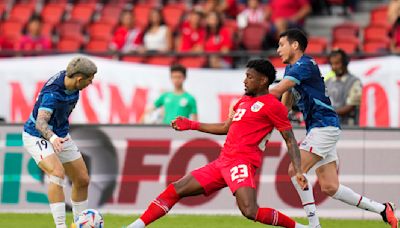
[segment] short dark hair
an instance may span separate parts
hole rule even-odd
[[[343,66],[347,67],[350,61],[350,59],[346,52],[344,50],[340,49],[334,49],[336,50],[332,50],[332,51],[329,55],[329,60],[333,57],[338,55],[341,56],[341,61],[343,65]]]
[[[304,52],[306,50],[308,43],[307,34],[306,36],[305,32],[299,29],[289,29],[284,32],[280,34],[280,38],[285,37],[287,37],[287,41],[288,39],[289,43],[293,43],[295,41],[297,41],[299,44],[300,49]]]
[[[247,68],[251,68],[255,70],[268,78],[268,85],[270,85],[275,81],[277,72],[275,68],[272,63],[268,60],[264,59],[253,59],[248,62],[246,66]]]
[[[186,69],[187,71],[186,67],[182,66],[184,65],[179,64],[175,64],[170,67],[170,71],[171,73],[175,71],[181,72],[184,76],[186,79]]]

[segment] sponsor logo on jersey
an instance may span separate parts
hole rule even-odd
[[[180,106],[184,107],[185,106],[188,104],[188,100],[185,98],[181,98],[180,101]]]
[[[254,112],[258,112],[264,105],[265,104],[259,101],[258,101],[251,106],[251,111]]]

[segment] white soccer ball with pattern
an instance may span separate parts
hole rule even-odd
[[[86,209],[80,213],[78,219],[75,223],[77,228],[104,228],[104,221],[102,216],[97,210],[93,209]]]

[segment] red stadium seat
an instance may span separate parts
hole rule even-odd
[[[53,33],[54,25],[50,23],[43,23],[41,29],[41,35],[49,37],[51,37],[52,33]]]
[[[327,49],[327,45],[328,41],[327,40],[325,37],[309,37],[308,40],[308,45],[306,51],[307,54],[318,54],[325,53]]]
[[[334,39],[338,38],[336,37],[347,36],[352,36],[357,37],[359,36],[360,26],[357,24],[349,22],[344,22],[346,23],[339,24],[335,26],[334,27],[332,33]]]
[[[21,35],[23,27],[23,23],[21,21],[15,20],[10,20],[3,22],[0,26],[1,26],[0,29],[2,35],[5,36],[9,37],[12,36],[17,36]]]
[[[95,10],[95,8],[90,4],[75,4],[71,12],[71,16],[70,20],[78,21],[85,25],[89,23]]]
[[[174,63],[175,59],[174,57],[166,56],[150,56],[152,57],[148,57],[146,61],[147,64],[160,65],[172,65],[170,64]]]
[[[120,14],[122,11],[122,7],[118,5],[114,4],[106,4],[101,12],[101,15],[99,21],[99,22],[108,23],[114,26],[118,23],[120,15]]]
[[[261,50],[263,41],[267,32],[267,27],[263,24],[259,23],[261,24],[250,24],[246,27],[243,30],[242,39],[242,43],[244,47],[248,50]]]
[[[101,40],[91,39],[86,45],[85,47],[85,51],[92,52],[107,52],[109,49],[109,41],[105,40]]]
[[[181,7],[170,4],[169,4],[162,9],[162,14],[164,18],[166,25],[173,31],[175,31],[179,24],[181,20],[181,18],[184,13],[184,9]]]
[[[62,19],[64,13],[65,5],[63,4],[50,3],[45,5],[41,13],[41,15],[43,19],[44,22],[56,25],[60,23]]]
[[[124,56],[120,59],[123,61],[128,62],[139,63],[143,63],[145,61],[145,57],[139,56]]]
[[[387,42],[379,41],[368,41],[363,44],[363,52],[366,53],[372,54],[381,53],[388,53],[389,51],[389,47],[390,43],[388,39]]]
[[[376,8],[373,9],[370,13],[370,18],[371,24],[375,23],[376,22],[387,22],[387,12],[388,8],[386,4],[385,6],[380,6]]]
[[[271,63],[277,68],[285,68],[286,66],[286,64],[284,64],[279,56],[274,56],[276,57],[270,57],[268,58]]]
[[[178,63],[186,67],[193,68],[201,68],[205,66],[207,62],[207,58],[205,57],[182,57],[178,59]]]
[[[134,6],[133,11],[135,17],[135,21],[136,25],[142,28],[144,28],[147,24],[149,16],[151,9],[152,9],[150,5],[144,4],[139,4]]]
[[[56,47],[59,52],[79,52],[80,49],[82,44],[79,40],[69,39],[61,39],[57,44],[57,46]]]
[[[348,54],[352,54],[356,53],[359,49],[359,42],[357,38],[353,39],[350,39],[353,37],[347,37],[347,39],[342,39],[334,40],[331,46],[332,46],[332,49],[336,49],[339,48],[343,50]]]
[[[374,41],[383,40],[388,40],[389,38],[389,34],[388,36],[389,31],[387,28],[379,26],[369,26],[364,29],[364,40],[367,41],[371,41],[376,40]]]
[[[237,23],[235,19],[224,19],[224,27],[228,29],[231,33],[231,35],[234,35],[238,30],[238,28]]]
[[[96,39],[109,40],[112,38],[113,26],[107,23],[106,23],[97,22],[90,25],[88,30],[90,38],[92,39]]]
[[[34,11],[34,9],[31,5],[21,4],[15,4],[10,13],[9,20],[17,20],[24,24],[29,20]]]
[[[59,36],[63,38],[66,38],[80,40],[81,43],[83,40],[82,27],[83,27],[81,23],[75,21],[68,21],[70,22],[65,22],[61,24],[57,27]]]

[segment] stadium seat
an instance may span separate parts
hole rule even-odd
[[[9,16],[9,20],[15,20],[19,21],[23,24],[26,24],[27,22],[30,18],[34,11],[34,9],[31,5],[21,4],[17,4],[15,5],[14,5],[11,11]]]
[[[318,65],[327,64],[328,62],[328,58],[326,57],[317,56],[313,56],[313,58]]]
[[[123,61],[128,62],[139,63],[143,63],[145,61],[145,57],[139,56],[124,56],[120,59]]]
[[[332,49],[336,49],[338,48],[342,49],[348,54],[352,54],[356,53],[359,49],[359,40],[356,38],[352,37],[348,36],[350,37],[342,37],[339,39],[333,41],[331,47],[332,45]]]
[[[74,21],[68,21],[70,22],[65,22],[61,24],[57,27],[59,36],[62,38],[66,38],[80,40],[81,43],[83,40],[82,27],[83,27],[81,23]]]
[[[324,37],[309,37],[308,41],[308,45],[306,51],[307,54],[321,54],[326,52],[327,48],[327,44],[328,42],[326,38]]]
[[[178,63],[186,67],[193,68],[201,68],[205,66],[207,62],[207,58],[205,57],[182,57],[178,59]]]
[[[267,28],[264,24],[258,23],[256,24],[250,24],[246,27],[243,30],[242,39],[242,43],[244,47],[248,50],[261,50],[262,48],[262,44],[267,32]]]
[[[61,39],[57,44],[57,46],[56,47],[59,52],[79,52],[82,44],[79,40],[71,39]]]
[[[224,27],[228,29],[231,33],[233,36],[238,30],[238,28],[237,23],[235,19],[230,19],[226,18],[225,20],[224,18]]]
[[[41,17],[42,16],[44,22],[53,24],[54,25],[59,24],[61,21],[64,14],[65,5],[64,4],[50,3],[49,3],[45,5],[44,6],[41,13]]]
[[[0,26],[0,34],[4,36],[13,36],[20,35],[22,34],[23,24],[21,21],[15,20],[7,20],[9,21],[4,21]]]
[[[150,58],[149,56],[145,62],[148,64],[159,65],[170,65],[175,62],[175,57],[165,56],[151,56]]]
[[[388,36],[389,31],[387,28],[380,26],[369,26],[364,29],[364,40],[367,41],[371,41],[388,40],[389,38],[389,34]]]
[[[373,9],[370,13],[370,20],[371,24],[373,24],[377,22],[382,22],[386,23],[388,19],[387,18],[387,12],[388,8],[387,5],[383,5],[385,6],[380,6]]]
[[[107,52],[109,49],[109,41],[105,40],[97,39],[92,39],[86,44],[85,49],[85,51],[90,52]]]
[[[89,27],[88,32],[91,39],[97,39],[108,40],[108,41],[112,38],[113,26],[107,23],[96,22],[96,23],[91,24]]]
[[[274,57],[270,57],[268,58],[271,63],[277,68],[285,68],[286,66],[286,64],[284,64],[279,56],[272,56]]]
[[[363,52],[365,53],[372,54],[383,53],[387,54],[389,51],[389,47],[390,43],[388,39],[387,42],[381,41],[368,41],[364,42],[363,47]]]
[[[99,22],[106,23],[108,23],[113,26],[117,25],[122,9],[123,8],[118,5],[114,4],[109,4],[105,5],[101,12]]]
[[[184,9],[181,9],[183,8],[179,6],[175,6],[175,4],[169,4],[162,9],[162,14],[164,18],[166,25],[172,30],[170,31],[175,31],[181,21],[181,17],[182,17],[184,13]]]
[[[81,23],[84,25],[88,24],[92,18],[93,12],[94,14],[95,8],[90,4],[85,4],[81,3],[83,4],[75,4],[71,12],[71,15],[70,20],[82,22]]]
[[[54,24],[50,23],[43,23],[41,29],[41,35],[49,37],[51,37],[53,32],[54,26]]]
[[[345,22],[337,25],[333,27],[332,34],[334,39],[338,38],[336,37],[347,36],[351,36],[358,37],[359,35],[360,27],[358,24],[349,22]]]
[[[150,5],[144,4],[138,4],[133,7],[133,13],[135,17],[135,21],[136,25],[142,28],[144,28],[147,24],[149,16],[151,9],[152,9]]]

